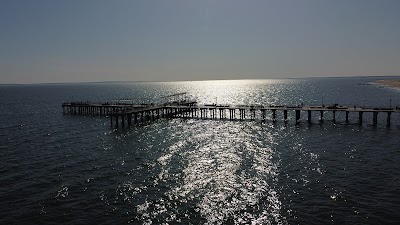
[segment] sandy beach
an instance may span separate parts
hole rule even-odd
[[[380,84],[387,86],[392,87],[400,88],[400,80],[379,80],[375,81],[375,83]]]

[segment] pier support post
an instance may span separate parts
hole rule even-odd
[[[362,124],[363,116],[363,111],[359,111],[359,124],[361,125]]]
[[[388,113],[387,116],[387,127],[390,127],[391,123],[391,113],[393,112],[388,111],[390,112],[386,112]]]
[[[320,121],[323,122],[323,117],[324,111],[322,109],[320,112]]]
[[[350,123],[349,122],[349,111],[346,111],[346,124]]]
[[[309,123],[313,122],[311,121],[312,117],[312,111],[310,110],[308,110],[308,123]]]
[[[223,119],[224,117],[223,113],[224,115],[224,109],[220,108],[219,111],[219,115],[220,119]]]
[[[275,122],[276,122],[276,109],[272,109],[272,121]]]
[[[239,109],[240,118],[241,120],[245,119],[245,109]]]
[[[127,117],[128,123],[128,127],[132,126],[131,125],[132,118],[132,114],[128,114]]]
[[[284,122],[286,123],[288,119],[288,111],[286,110],[284,110]]]
[[[115,121],[116,125],[115,128],[118,128],[118,115],[115,116]]]
[[[373,112],[373,125],[376,126],[377,124],[377,122],[378,112],[374,111],[376,112]]]
[[[336,110],[333,110],[333,123],[336,123]]]
[[[295,110],[296,114],[296,124],[299,124],[300,120],[300,110]]]
[[[265,109],[261,109],[262,119],[263,123],[265,120]]]

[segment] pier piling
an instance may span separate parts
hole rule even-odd
[[[333,123],[337,122],[336,121],[336,110],[331,111],[333,112]]]
[[[286,110],[284,110],[284,122],[287,122],[288,120],[288,111]]]
[[[302,111],[298,110],[295,110],[296,114],[296,124],[299,124],[300,122],[300,112]]]
[[[272,109],[272,121],[275,122],[276,122],[276,109]]]
[[[373,112],[373,125],[376,126],[377,124],[377,122],[378,112]]]

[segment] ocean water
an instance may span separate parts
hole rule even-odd
[[[396,224],[400,223],[400,125],[400,114],[393,114],[391,127],[386,127],[386,114],[379,113],[377,126],[372,126],[372,115],[365,113],[362,126],[357,124],[358,115],[350,113],[350,125],[345,124],[344,113],[337,113],[336,123],[332,123],[332,115],[325,113],[325,122],[319,123],[317,115],[313,115],[313,125],[306,122],[306,115],[302,115],[303,122],[296,126],[293,112],[289,112],[289,124],[282,122],[283,115],[277,114],[277,122],[182,119],[165,119],[139,126],[116,130],[111,128],[109,119],[101,117],[63,115],[61,105],[63,101],[104,101],[131,97],[144,102],[157,102],[161,96],[182,92],[187,92],[201,104],[213,103],[224,104],[312,105],[331,104],[366,106],[400,106],[400,90],[369,84],[378,77],[360,77],[356,78],[323,78],[305,79],[163,82],[91,83],[69,84],[0,85],[0,224]]]

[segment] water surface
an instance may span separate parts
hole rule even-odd
[[[345,124],[344,113],[337,113],[336,123],[332,123],[332,115],[326,113],[324,122],[320,123],[317,115],[313,115],[313,125],[303,122],[297,127],[294,123],[294,113],[289,113],[289,123],[285,124],[278,112],[278,122],[243,121],[183,119],[163,120],[127,129],[113,130],[107,118],[62,115],[61,103],[68,100],[101,101],[122,98],[136,98],[140,101],[157,102],[161,96],[182,92],[187,92],[201,103],[240,104],[308,105],[333,104],[375,106],[400,106],[400,91],[367,83],[379,78],[343,78],[229,81],[96,83],[74,84],[7,85],[0,86],[0,158],[0,224],[163,224],[328,224],[396,224],[400,219],[397,210],[400,200],[398,189],[400,185],[399,114],[393,114],[392,125],[386,128],[386,114],[379,114],[377,127],[372,126],[372,116],[365,112],[363,126],[357,125],[358,115],[350,115],[350,125]],[[302,115],[302,120],[306,121],[306,115]]]

